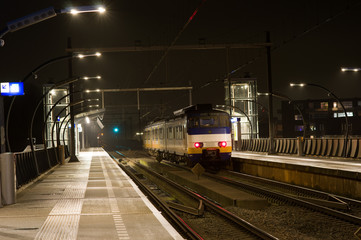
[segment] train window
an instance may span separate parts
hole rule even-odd
[[[183,126],[177,126],[176,129],[176,139],[179,140],[183,139]]]
[[[195,128],[199,126],[199,118],[197,117],[192,117],[188,118],[188,127],[191,128]]]
[[[215,117],[208,117],[210,118],[206,117],[208,118],[201,118],[200,121],[200,125],[203,127],[208,127],[216,125],[216,121],[217,122]]]
[[[160,128],[159,131],[159,139],[163,139],[164,138],[163,135],[163,128]]]
[[[155,138],[157,141],[159,137],[158,134],[158,129],[155,129]]]
[[[188,118],[188,127],[190,128],[207,127],[205,128],[212,127],[230,127],[230,120],[228,116],[229,115],[219,114],[212,114],[206,113],[208,114],[202,114],[199,116],[193,116]]]
[[[155,129],[152,129],[152,137],[154,141],[155,138]]]
[[[168,139],[173,139],[174,138],[173,135],[173,129],[174,128],[170,127],[168,129]]]
[[[178,126],[176,127],[175,128],[175,137],[178,141],[179,137],[179,130]]]

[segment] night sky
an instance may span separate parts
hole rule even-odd
[[[340,67],[361,67],[360,57],[361,53],[360,43],[361,1],[247,1],[231,0],[221,1],[207,0],[200,6],[201,1],[190,0],[154,1],[137,0],[133,1],[59,1],[51,0],[25,1],[14,0],[1,2],[0,13],[0,28],[5,28],[7,22],[51,6],[61,9],[73,5],[86,5],[103,4],[108,11],[103,15],[93,14],[83,14],[75,16],[64,14],[4,36],[5,46],[0,49],[0,81],[19,81],[34,68],[49,59],[67,54],[67,38],[71,38],[73,48],[95,48],[170,45],[198,6],[199,10],[174,45],[194,45],[204,42],[208,44],[249,43],[264,43],[266,39],[266,31],[270,31],[272,44],[272,69],[273,91],[285,94],[294,99],[319,98],[327,98],[326,94],[317,88],[291,89],[288,82],[305,82],[321,84],[329,89],[341,98],[361,97],[361,73],[342,73]],[[222,104],[224,100],[223,80],[227,74],[225,50],[187,50],[183,51],[170,51],[149,80],[146,80],[165,52],[104,53],[101,59],[92,59],[74,60],[74,76],[88,76],[101,75],[103,80],[85,83],[83,88],[126,88],[187,86],[191,83],[194,88],[193,95],[193,103],[205,103]],[[243,77],[247,75],[258,79],[258,92],[267,92],[267,71],[266,48],[258,49],[232,49],[230,53],[230,70],[239,69],[231,77]],[[169,113],[188,104],[188,92],[173,92],[171,93],[149,93],[141,95],[141,104],[158,104],[149,116],[149,118]],[[37,80],[31,79],[25,86],[27,96],[34,96],[43,83],[60,81],[68,77],[67,62],[53,64],[40,72]],[[106,95],[106,105],[128,105],[130,110],[136,103],[136,95],[132,93]],[[30,105],[31,99],[25,97],[17,104]]]

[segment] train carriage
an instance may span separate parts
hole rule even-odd
[[[158,160],[166,159],[177,162],[182,161],[186,161],[189,165],[193,165],[199,162],[205,165],[223,164],[228,162],[231,158],[232,144],[230,118],[228,113],[212,109],[212,105],[207,104],[191,106],[174,112],[174,118],[154,122],[146,126],[144,132],[144,148],[156,155]]]

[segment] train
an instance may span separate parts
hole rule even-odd
[[[229,114],[223,111],[213,109],[212,104],[199,104],[186,107],[173,112],[173,117],[152,122],[145,127],[143,133],[143,146],[150,154],[155,155],[158,161],[165,159],[177,163],[184,162],[191,167],[199,163],[205,167],[212,166],[219,166],[229,164],[231,158],[232,148],[231,122]]]

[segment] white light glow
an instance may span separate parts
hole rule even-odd
[[[78,7],[71,7],[61,10],[62,13],[69,13],[73,15],[76,15],[80,13],[92,13],[94,12],[103,13],[107,10],[102,6],[80,6]]]
[[[290,86],[293,87],[303,87],[307,85],[304,83],[290,83]]]
[[[341,70],[343,72],[357,72],[361,71],[361,68],[354,68],[342,67]]]
[[[89,117],[86,117],[85,119],[87,124],[91,123],[90,122],[90,121]]]
[[[103,7],[99,7],[98,10],[99,13],[103,13],[107,10]]]

